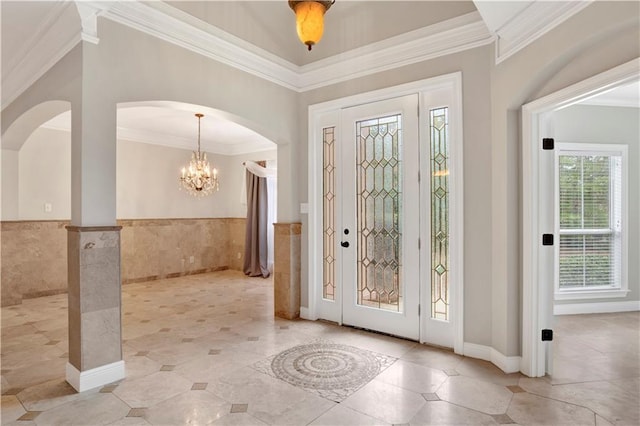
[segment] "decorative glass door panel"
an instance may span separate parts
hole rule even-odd
[[[335,184],[336,180],[335,155],[335,127],[328,127],[323,129],[323,285],[322,298],[328,300],[335,300],[336,278],[336,240],[335,209],[336,191]]]
[[[431,318],[445,321],[449,320],[449,235],[449,160],[448,137],[448,108],[444,107],[430,110],[430,137],[431,203]]]
[[[426,177],[421,188],[421,206],[424,213],[422,233],[422,239],[425,243],[421,255],[423,289],[427,306],[422,321],[423,330],[422,337],[425,342],[445,347],[454,347],[454,338],[456,334],[455,309],[460,306],[453,303],[456,299],[454,280],[459,280],[460,251],[458,246],[452,247],[451,241],[460,242],[461,217],[459,204],[456,204],[456,185],[462,182],[455,179],[461,163],[454,160],[461,158],[460,146],[453,143],[449,124],[452,100],[450,91],[444,89],[423,94],[422,102],[424,110],[422,126],[425,130],[425,137],[422,141],[421,152],[422,176]]]
[[[344,182],[340,189],[342,193],[342,221],[343,229],[339,229],[342,260],[343,323],[414,339],[419,339],[419,257],[418,253],[419,213],[418,181],[419,155],[417,108],[417,94],[345,109],[342,115],[342,150]]]
[[[358,305],[398,312],[402,311],[401,264],[401,196],[401,150],[402,114],[356,122],[356,160],[357,246],[357,301]]]

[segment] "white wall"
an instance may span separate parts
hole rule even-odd
[[[4,149],[0,152],[1,158],[1,192],[2,190],[1,220],[17,220],[19,216],[18,186],[19,176],[18,171],[19,155],[19,151]]]
[[[210,163],[219,170],[220,190],[207,197],[195,198],[180,188],[178,179],[181,168],[188,164],[192,151],[123,140],[118,140],[117,145],[117,219],[246,217],[246,207],[241,201],[244,168],[241,162],[248,160],[276,159],[277,149],[261,153],[233,156],[207,154]],[[19,151],[2,150],[2,171],[3,220],[69,220],[71,213],[71,134],[65,131],[39,128],[28,139]],[[44,208],[45,203],[51,204],[53,210],[48,214]],[[12,203],[12,199],[18,201],[19,206]]]
[[[117,168],[117,217],[131,219],[139,218],[228,217],[246,217],[246,207],[241,204],[242,174],[245,172],[241,161],[265,157],[262,153],[243,156],[230,156],[206,154],[212,166],[218,169],[220,190],[205,198],[195,198],[179,188],[178,178],[181,168],[187,165],[192,151],[121,140],[118,143]],[[274,148],[268,156],[275,157],[277,152]]]
[[[18,184],[19,198],[19,220],[51,220],[66,219],[70,218],[71,194],[71,153],[70,134],[67,132],[42,128],[37,128],[23,145],[19,152],[19,180]],[[45,212],[45,203],[51,206],[51,212]]]
[[[573,142],[607,144],[626,144],[628,148],[628,177],[629,181],[628,224],[629,237],[628,270],[628,280],[630,292],[626,298],[600,300],[604,302],[640,300],[640,220],[640,142],[640,108],[600,106],[576,105],[553,113],[555,139],[559,142]],[[555,301],[556,304],[582,303],[586,301]],[[591,299],[585,302],[591,303],[600,301]]]
[[[245,174],[245,169],[242,162],[249,161],[260,161],[264,160],[277,162],[277,149],[273,150],[229,157],[229,168],[228,173],[229,185],[235,188],[240,188],[238,194],[233,196],[230,201],[230,217],[246,217],[246,189],[243,189],[243,185],[246,185]]]

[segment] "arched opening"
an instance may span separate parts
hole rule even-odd
[[[121,255],[122,282],[157,291],[148,281],[181,277],[203,283],[203,273],[221,271],[223,280],[234,280],[242,291],[250,291],[241,273],[246,209],[241,197],[245,162],[266,160],[274,167],[277,163],[276,145],[250,127],[240,118],[201,106],[171,102],[154,103],[118,104],[117,161],[117,223],[122,226]],[[70,219],[71,181],[71,111],[69,102],[42,104],[19,118],[3,135],[3,154],[14,146],[16,154],[3,156],[3,174],[16,169],[16,179],[2,179],[3,189],[13,183],[16,201],[22,198],[28,203],[10,218],[5,218],[3,206],[2,279],[3,305],[18,305],[25,299],[26,306],[8,307],[8,312],[15,312],[17,324],[34,323],[31,342],[34,346],[12,356],[17,362],[5,375],[11,388],[25,388],[47,382],[46,386],[62,386],[68,349],[67,312],[67,262],[67,225]],[[152,334],[176,324],[169,316],[195,308],[191,301],[205,298],[181,287],[167,292],[165,300],[141,309],[127,310],[127,300],[131,300],[126,285],[123,290],[123,320],[124,355],[127,361],[143,349],[137,349],[135,339],[147,342]],[[180,169],[188,162],[197,142],[196,112],[203,112],[207,117],[202,123],[202,150],[207,152],[214,167],[219,168],[220,190],[208,198],[196,199],[179,189]],[[249,322],[258,304],[262,306],[260,316],[263,321],[273,317],[271,279],[260,288],[263,299],[238,310]],[[163,352],[140,366],[140,357],[134,359],[126,370],[134,375],[149,364],[168,363]],[[221,317],[230,315],[223,305],[234,303],[235,299],[220,305],[221,310],[200,311],[205,322],[210,316]],[[19,185],[19,170],[29,173],[30,185]],[[218,331],[218,326],[202,323],[199,332]],[[188,326],[173,330],[180,336],[186,334]],[[214,297],[221,301],[224,297],[222,288]],[[197,351],[196,345],[186,345],[185,349]],[[39,353],[38,357],[27,357],[26,352]],[[5,226],[8,220],[13,221],[8,232]],[[162,303],[172,307],[163,312]],[[145,344],[146,350],[160,348]],[[13,167],[4,167],[14,161]],[[63,392],[72,393],[71,387]]]

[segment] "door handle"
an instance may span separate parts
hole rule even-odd
[[[340,243],[343,248],[348,248],[349,246],[349,242],[345,241],[343,241]]]

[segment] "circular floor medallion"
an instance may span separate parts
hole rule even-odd
[[[272,370],[276,377],[298,387],[320,390],[328,390],[356,388],[373,379],[381,370],[381,365],[374,353],[345,345],[329,343],[314,343],[293,347],[275,356],[271,363]]]

